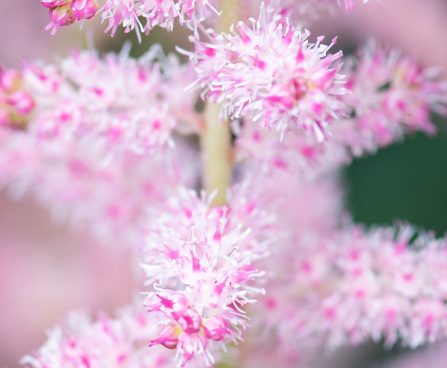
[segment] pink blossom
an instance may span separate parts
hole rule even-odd
[[[351,92],[345,96],[345,101],[351,110],[353,118],[346,121],[342,120],[334,131],[334,136],[349,147],[355,155],[359,155],[365,150],[373,150],[378,147],[386,145],[400,138],[404,133],[419,130],[432,134],[435,128],[430,119],[431,112],[435,112],[443,115],[447,114],[447,80],[437,68],[426,68],[397,51],[379,47],[376,43],[370,42],[366,47],[360,50],[358,58],[349,62],[347,72],[349,77],[348,86]]]
[[[318,37],[315,43],[309,42],[310,32],[293,27],[287,18],[277,14],[270,8],[261,8],[261,15],[251,26],[240,22],[230,34],[220,34],[215,36],[208,42],[196,41],[196,53],[190,57],[197,58],[196,71],[198,75],[198,82],[204,89],[204,94],[208,99],[222,104],[224,114],[234,119],[243,117],[249,124],[254,123],[271,130],[276,130],[282,133],[289,130],[313,133],[320,141],[325,137],[327,128],[344,110],[339,97],[344,94],[343,77],[340,71],[342,53],[329,54],[329,50],[335,45],[335,39],[328,45],[323,44],[323,37]]]
[[[194,28],[207,17],[211,14],[219,14],[218,10],[214,7],[215,0],[101,0],[41,0],[42,5],[49,8],[51,21],[46,29],[51,31],[53,35],[59,27],[69,25],[75,22],[94,17],[98,12],[101,13],[102,20],[108,22],[108,26],[106,32],[110,31],[113,36],[119,27],[123,27],[126,32],[133,31],[137,32],[138,37],[141,37],[141,33],[149,33],[156,25],[167,29],[172,30],[175,20],[179,20],[180,23]]]
[[[169,348],[176,349],[181,367],[194,358],[201,357],[207,365],[214,362],[212,354],[213,346],[229,342],[238,342],[247,326],[247,319],[244,311],[249,304],[255,302],[257,296],[263,292],[258,280],[263,274],[253,263],[266,256],[271,239],[261,236],[266,232],[257,230],[269,225],[271,219],[251,206],[239,208],[234,200],[235,206],[227,206],[210,208],[207,201],[199,198],[192,192],[181,190],[177,197],[170,198],[169,209],[162,214],[149,233],[146,243],[146,257],[144,267],[148,284],[152,286],[145,303],[149,312],[156,314],[160,325],[159,336],[151,341],[151,345],[161,344]],[[249,228],[245,219],[255,215],[256,228]]]
[[[307,338],[308,344],[317,344],[323,342],[331,347],[347,344],[358,344],[369,339],[378,340],[383,338],[388,346],[399,342],[412,348],[444,339],[447,333],[447,310],[445,306],[446,295],[445,282],[446,244],[444,239],[436,240],[430,235],[419,235],[418,239],[413,241],[415,234],[411,228],[404,227],[398,231],[394,229],[381,229],[365,232],[359,229],[345,230],[326,238],[319,238],[312,234],[301,236],[301,241],[290,246],[298,247],[296,252],[281,253],[288,258],[280,258],[277,278],[267,290],[268,296],[261,305],[266,309],[256,315],[265,315],[280,333],[284,343],[298,343],[297,339]]]
[[[100,7],[99,6],[96,0],[41,0],[41,4],[49,9],[50,22],[46,28],[46,30],[50,30],[53,35],[59,27],[69,25],[77,21],[93,18]]]
[[[26,113],[29,134],[38,139],[54,140],[70,136],[77,140],[96,139],[96,145],[103,145],[109,157],[122,151],[132,151],[139,154],[152,151],[157,147],[173,146],[172,133],[175,128],[191,124],[190,130],[194,130],[198,119],[194,112],[195,94],[189,94],[182,99],[181,106],[177,95],[171,93],[172,88],[181,89],[188,84],[190,74],[187,68],[180,65],[176,57],[165,57],[158,47],[154,47],[138,61],[128,57],[124,51],[120,56],[108,55],[101,59],[94,52],[76,52],[70,57],[54,65],[39,63],[27,64],[22,73],[22,89],[33,102],[32,108],[18,114]],[[10,101],[14,95],[9,95],[6,101],[6,110],[0,112],[8,114],[11,105],[18,106]],[[162,60],[157,64],[156,59]],[[23,108],[23,102],[19,107]]]
[[[298,170],[306,176],[311,177],[350,163],[351,158],[374,152],[379,148],[391,144],[416,131],[422,131],[431,135],[436,131],[430,117],[433,112],[443,115],[447,115],[447,80],[438,69],[424,67],[395,50],[389,50],[371,43],[359,52],[359,56],[348,60],[345,72],[349,78],[346,85],[349,92],[341,98],[350,111],[350,116],[336,120],[331,125],[331,135],[326,142],[320,143],[309,137],[291,133],[286,135],[282,142],[278,142],[274,134],[245,123],[237,140],[238,156],[241,160],[256,159],[265,167],[272,169],[278,168],[292,172]]]

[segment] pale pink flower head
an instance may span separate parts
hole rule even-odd
[[[346,102],[353,111],[360,125],[369,124],[372,132],[376,134],[378,141],[388,141],[393,135],[395,130],[400,126],[410,130],[421,130],[432,134],[434,127],[430,120],[430,112],[447,114],[447,82],[439,69],[425,67],[398,51],[378,46],[375,42],[371,42],[360,51],[357,59],[349,63],[347,71],[349,78],[348,85],[351,93],[345,96]],[[380,120],[385,120],[382,127]],[[374,126],[374,120],[379,121]],[[381,114],[383,118],[380,118],[377,114]]]
[[[51,21],[46,28],[46,30],[50,30],[53,35],[59,27],[69,25],[77,21],[92,18],[100,8],[96,0],[41,0],[41,4],[49,9],[50,19]]]
[[[447,115],[447,80],[439,69],[425,67],[398,51],[380,47],[372,42],[360,50],[358,58],[349,58],[344,71],[348,77],[346,87],[350,91],[341,97],[351,115],[335,121],[331,128],[331,136],[329,140],[320,144],[310,137],[291,133],[286,135],[279,143],[272,133],[253,126],[247,122],[243,125],[237,138],[237,157],[241,160],[256,160],[267,170],[279,169],[291,172],[298,171],[309,178],[350,163],[352,158],[374,152],[379,148],[393,143],[401,139],[406,135],[419,131],[431,134],[435,133],[435,126],[431,120],[433,113]]]
[[[193,192],[180,190],[178,196],[172,198],[168,208],[150,230],[146,243],[146,258],[144,267],[150,289],[145,304],[149,312],[157,314],[160,326],[159,335],[151,341],[151,345],[160,345],[177,350],[180,366],[200,356],[208,365],[214,361],[212,355],[213,347],[228,342],[236,342],[241,339],[241,333],[247,326],[245,311],[246,306],[254,302],[256,296],[263,291],[257,284],[263,273],[257,269],[255,262],[267,255],[268,241],[258,229],[271,220],[251,206],[237,207],[238,201],[232,202],[235,206],[210,207],[208,201],[200,198]],[[250,216],[256,216],[258,221],[249,220]]]
[[[243,118],[249,123],[256,123],[263,127],[283,133],[288,130],[295,130],[312,133],[322,140],[330,123],[344,110],[339,97],[345,93],[343,77],[340,71],[342,53],[329,54],[330,49],[335,45],[335,39],[328,45],[323,44],[323,37],[318,37],[315,43],[310,42],[310,32],[293,27],[286,18],[269,8],[262,6],[259,18],[250,25],[241,22],[228,34],[220,34],[213,37],[209,43],[196,40],[196,53],[190,57],[197,58],[196,70],[200,86],[204,88],[204,94],[208,99],[222,104],[224,113],[234,119]]]
[[[12,108],[18,109],[19,119],[24,113],[28,115],[32,107],[33,114],[28,119],[29,134],[40,140],[55,140],[71,137],[80,141],[94,139],[97,146],[102,146],[105,154],[109,158],[122,151],[132,151],[138,154],[149,153],[158,148],[173,146],[173,130],[182,124],[182,130],[188,130],[184,125],[191,125],[191,129],[196,129],[198,118],[194,111],[194,105],[197,97],[193,94],[185,95],[180,103],[178,95],[169,91],[184,88],[192,75],[187,66],[182,66],[175,57],[164,56],[159,47],[155,46],[144,56],[138,60],[130,58],[125,51],[118,56],[110,54],[101,57],[93,52],[73,52],[71,56],[53,65],[40,62],[29,63],[23,70],[22,85],[16,94],[5,90],[5,102],[0,104],[3,115],[7,115]],[[28,105],[23,101],[28,94],[31,100]]]
[[[147,221],[147,210],[155,212],[178,185],[192,186],[197,177],[195,151],[180,139],[174,139],[174,129],[181,126],[182,132],[197,129],[197,117],[194,111],[195,96],[190,94],[180,99],[178,90],[190,83],[191,72],[173,57],[164,57],[156,47],[140,60],[130,59],[127,54],[99,56],[92,52],[75,52],[69,57],[53,65],[36,62],[27,64],[21,72],[0,70],[0,146],[0,186],[17,198],[29,193],[52,212],[56,219],[66,221],[81,229],[91,231],[105,241],[116,240],[127,245],[142,244],[136,237],[139,227]]]
[[[323,344],[332,348],[346,345],[362,343],[371,339],[377,341],[383,339],[388,346],[398,343],[413,348],[445,339],[447,334],[446,279],[447,250],[445,239],[435,240],[431,234],[416,234],[412,228],[404,226],[398,230],[389,227],[366,232],[359,228],[341,230],[321,239],[315,234],[307,234],[294,242],[288,252],[284,252],[277,265],[277,274],[267,291],[266,302],[258,304],[266,309],[258,314],[275,325],[284,344],[296,344],[306,337],[309,344]]]
[[[337,122],[332,130],[333,136],[330,143],[345,150],[347,156],[359,156],[390,144],[400,139],[406,134],[420,131],[430,134],[435,133],[435,125],[431,122],[432,113],[447,115],[447,80],[438,69],[425,67],[396,50],[392,50],[379,46],[371,41],[365,48],[361,49],[357,58],[348,60],[346,70],[348,77],[347,87],[351,91],[342,98],[350,111],[351,116]]]

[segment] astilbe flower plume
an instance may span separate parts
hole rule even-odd
[[[354,155],[358,155],[365,151],[371,151],[379,147],[387,145],[400,138],[407,132],[422,131],[432,135],[436,130],[431,120],[431,113],[447,115],[447,82],[439,69],[425,67],[405,56],[400,51],[380,47],[372,41],[360,51],[358,57],[347,62],[348,87],[351,92],[343,98],[351,111],[352,118],[342,121],[335,126],[334,133],[335,139],[348,146]]]
[[[323,44],[323,37],[318,37],[315,43],[310,42],[310,32],[293,27],[287,18],[275,13],[273,9],[262,7],[260,17],[250,25],[239,22],[231,33],[213,35],[209,43],[196,40],[196,52],[190,56],[197,59],[196,71],[198,76],[198,82],[204,89],[204,95],[212,101],[221,103],[224,114],[234,119],[243,117],[248,123],[257,123],[263,127],[283,133],[288,130],[297,130],[313,133],[321,140],[325,136],[327,127],[337,116],[343,113],[343,106],[339,97],[345,93],[343,82],[344,78],[340,71],[342,53],[329,54],[329,50],[335,45],[335,39],[328,45]]]
[[[295,134],[287,134],[282,142],[278,142],[277,137],[271,133],[245,123],[237,140],[238,156],[240,160],[254,159],[262,163],[264,168],[279,168],[292,172],[299,170],[304,176],[312,177],[350,163],[352,158],[373,152],[380,148],[402,139],[404,135],[420,131],[432,135],[436,129],[431,120],[433,113],[447,116],[447,82],[439,69],[431,67],[427,68],[410,59],[397,50],[381,47],[372,41],[355,56],[348,59],[343,70],[347,78],[346,88],[348,92],[341,97],[349,112],[349,117],[343,117],[334,121],[330,128],[331,135],[327,142],[322,144],[308,137]]]
[[[193,185],[197,175],[193,150],[172,136],[174,128],[183,133],[197,131],[198,119],[194,111],[195,95],[180,99],[178,92],[190,83],[189,73],[173,58],[165,57],[155,48],[139,61],[132,60],[124,53],[118,57],[109,55],[102,59],[92,52],[76,53],[56,65],[28,64],[22,72],[1,70],[0,137],[2,148],[0,155],[0,182],[16,199],[29,193],[50,209],[57,219],[66,219],[81,229],[87,227],[102,238],[113,239],[128,244],[138,243],[135,232],[148,220],[148,209],[159,208],[178,185]],[[154,57],[163,58],[163,62],[155,63]]]
[[[148,283],[153,289],[148,293],[145,304],[151,314],[157,314],[160,326],[160,336],[152,340],[151,345],[159,344],[176,350],[181,367],[197,356],[202,356],[206,364],[214,362],[212,354],[213,348],[217,343],[238,342],[247,326],[247,318],[244,311],[262,291],[257,280],[263,273],[254,266],[257,260],[266,256],[274,235],[270,233],[270,238],[265,237],[266,227],[270,227],[272,219],[252,203],[246,203],[242,206],[220,206],[210,208],[206,199],[199,198],[195,193],[180,189],[179,197],[170,199],[169,208],[155,224],[146,241],[146,255],[144,267]],[[252,217],[256,224],[254,228],[247,226],[247,221]]]
[[[264,303],[259,305],[265,308],[264,313],[258,312],[256,316],[267,316],[266,321],[279,331],[283,344],[297,344],[298,340],[306,338],[307,344],[317,346],[322,343],[332,348],[342,345],[361,343],[369,339],[377,340],[384,339],[389,346],[399,342],[412,348],[444,339],[447,333],[447,316],[445,287],[447,278],[445,268],[447,247],[445,239],[437,240],[428,234],[420,234],[415,241],[415,230],[404,226],[400,228],[379,229],[366,232],[359,228],[341,230],[327,237],[304,236],[289,246],[300,251],[279,254],[288,258],[279,258],[280,270],[270,289],[266,287],[268,295]]]
[[[50,22],[46,28],[54,35],[59,27],[70,25],[76,22],[93,18],[97,13],[101,13],[102,20],[109,23],[106,31],[114,35],[119,27],[123,27],[126,32],[135,31],[141,39],[141,33],[148,33],[156,26],[172,30],[176,20],[189,27],[196,28],[205,20],[213,15],[220,16],[220,11],[216,0],[93,0],[41,0],[41,4],[49,9]],[[316,4],[312,4],[311,0],[292,1],[288,0],[273,0],[272,3],[286,11],[294,11],[300,15],[309,15],[315,13]],[[335,3],[342,5],[341,0],[326,0],[317,6],[321,10],[333,9]],[[351,11],[354,6],[354,0],[343,0],[343,4],[346,11]],[[253,6],[259,6],[259,1],[251,0]],[[369,0],[363,0],[364,4]]]
[[[50,30],[53,35],[59,27],[72,24],[76,21],[87,19],[94,17],[99,8],[97,0],[41,0],[41,4],[49,9],[50,22],[46,28],[46,30]]]
[[[172,69],[182,69],[176,57],[165,57],[157,46],[139,60],[130,59],[125,51],[119,56],[110,54],[102,58],[92,52],[74,52],[72,56],[54,65],[35,63],[26,65],[23,71],[23,90],[32,97],[35,107],[30,115],[28,131],[38,139],[47,139],[54,140],[69,135],[79,140],[95,138],[98,145],[103,145],[105,151],[112,155],[118,151],[133,151],[140,154],[151,150],[156,146],[164,146],[172,144],[171,136],[174,129],[183,124],[185,119],[193,119],[195,96],[191,95],[183,100],[180,107],[177,97],[170,103],[170,88],[181,89],[188,84],[190,74],[186,70],[181,73]],[[159,63],[153,62],[156,58],[161,59]],[[196,123],[188,120],[191,125]]]
[[[179,20],[181,24],[187,25],[191,27],[195,27],[207,17],[211,14],[219,14],[214,4],[215,0],[100,0],[41,0],[42,5],[50,9],[50,17],[51,21],[47,28],[54,34],[59,27],[68,25],[80,20],[89,19],[96,15],[96,13],[101,13],[103,21],[109,22],[106,32],[110,31],[113,36],[119,27],[123,27],[126,32],[132,31],[136,31],[140,38],[142,33],[149,33],[156,25],[167,29],[172,30],[175,20]]]

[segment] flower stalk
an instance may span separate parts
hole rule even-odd
[[[205,125],[201,137],[201,141],[203,173],[203,185],[208,195],[215,193],[213,198],[212,205],[222,205],[226,203],[227,195],[227,190],[231,182],[232,170],[230,125],[228,120],[219,118],[219,105],[209,102],[206,107],[205,118]],[[219,18],[218,31],[223,32],[228,32],[232,24],[238,22],[238,0],[219,0],[219,9],[223,12]]]

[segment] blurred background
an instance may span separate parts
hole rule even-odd
[[[15,203],[0,191],[0,367],[16,368],[21,356],[41,344],[49,327],[61,320],[67,310],[78,309],[109,309],[127,303],[131,298],[132,272],[128,256],[123,250],[112,250],[61,225],[55,225],[48,214],[28,197]],[[415,135],[372,156],[355,161],[344,173],[347,205],[356,221],[368,224],[391,224],[399,218],[443,235],[447,229],[447,122],[437,118],[440,133],[434,137]],[[332,18],[326,18],[311,28],[313,34],[339,35],[339,46],[349,53],[371,36],[405,51],[425,64],[438,66],[447,71],[447,0],[382,0],[381,4],[373,3],[359,7],[355,12],[346,15],[340,12]],[[151,43],[160,42],[166,51],[171,51],[176,42],[188,48],[185,34],[155,31],[139,45],[133,35],[119,34],[113,39],[103,33],[104,26],[90,22],[86,23],[81,31],[77,26],[62,29],[53,37],[42,31],[48,20],[46,11],[37,0],[0,0],[0,65],[14,68],[27,60],[39,58],[49,61],[55,57],[65,55],[71,48],[93,46],[101,50],[119,50],[124,41],[131,42],[134,56],[143,53]],[[344,367],[369,367],[399,352],[382,350],[377,346],[366,346],[354,355],[348,353],[350,361]]]

